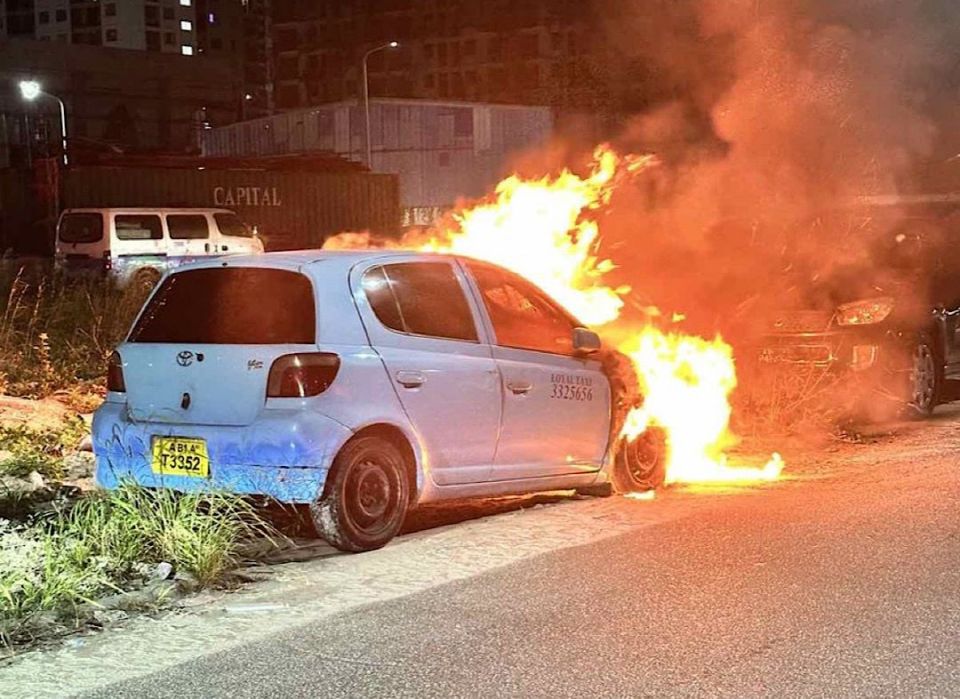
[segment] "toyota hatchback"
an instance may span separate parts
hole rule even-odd
[[[561,489],[596,489],[607,484],[614,423],[610,381],[602,368],[599,339],[532,283],[503,269],[469,259],[420,253],[317,251],[201,261],[168,273],[147,301],[128,336],[110,360],[107,398],[93,420],[98,484],[111,489],[124,481],[185,491],[207,489],[268,496],[285,503],[309,504],[318,533],[342,550],[359,551],[381,547],[399,531],[406,512],[417,504],[447,499]]]

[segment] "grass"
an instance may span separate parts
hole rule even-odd
[[[58,480],[63,477],[63,457],[78,446],[87,431],[87,427],[80,417],[66,418],[57,428],[36,429],[26,425],[0,425],[0,450],[3,454],[0,458],[0,476],[26,477],[34,470],[47,479]]]
[[[216,584],[236,565],[240,543],[254,537],[274,538],[275,531],[248,502],[235,495],[212,493],[180,494],[167,490],[149,490],[128,483],[117,490],[86,497],[67,510],[20,528],[0,521],[0,640],[9,643],[28,638],[45,613],[75,620],[82,605],[93,604],[98,597],[144,584],[142,571],[164,561],[172,564],[177,572],[190,574],[201,587]]]
[[[143,292],[136,289],[121,290],[105,279],[73,280],[52,272],[47,265],[0,268],[0,393],[28,398],[43,398],[61,391],[81,402],[102,383],[106,361],[113,349],[123,338],[144,299]]]

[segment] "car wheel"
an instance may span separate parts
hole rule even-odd
[[[664,484],[666,461],[666,436],[662,429],[649,428],[632,442],[625,439],[620,440],[611,474],[611,479],[614,488],[618,493],[640,492],[654,489]]]
[[[939,403],[943,385],[943,368],[938,358],[938,354],[933,343],[928,335],[924,334],[920,336],[912,352],[910,369],[908,406],[913,413],[920,416],[929,416]]]
[[[317,534],[341,551],[360,552],[381,548],[398,533],[407,511],[410,487],[405,460],[399,449],[388,440],[375,436],[359,437],[348,443],[335,459],[322,496],[310,508]]]
[[[151,267],[146,267],[139,270],[134,274],[131,285],[136,292],[141,292],[145,294],[151,291],[159,281],[161,277],[160,271]]]

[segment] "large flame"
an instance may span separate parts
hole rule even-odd
[[[651,324],[633,330],[622,327],[621,314],[629,288],[605,285],[604,276],[615,267],[613,261],[596,257],[600,228],[589,213],[607,205],[616,187],[624,178],[655,163],[653,157],[621,157],[606,145],[597,148],[591,173],[584,178],[566,170],[556,176],[530,181],[515,175],[500,182],[492,199],[453,214],[453,224],[430,232],[429,240],[415,242],[418,249],[463,255],[497,264],[520,274],[541,287],[579,319],[601,331],[616,331],[618,349],[631,359],[644,399],[642,405],[629,413],[621,435],[631,441],[652,426],[663,428],[668,438],[666,482],[727,482],[777,479],[784,464],[777,454],[762,469],[730,465],[726,453],[736,441],[729,429],[731,410],[729,397],[737,382],[732,348],[719,337],[712,340],[659,329]],[[365,241],[347,237],[334,242],[334,246],[354,246]],[[648,317],[660,315],[656,309],[647,309]],[[682,315],[674,314],[673,322],[683,321]]]

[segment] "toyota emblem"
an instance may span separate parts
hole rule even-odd
[[[177,364],[183,367],[189,366],[193,363],[194,359],[194,353],[191,351],[182,351],[177,354],[176,358]]]

